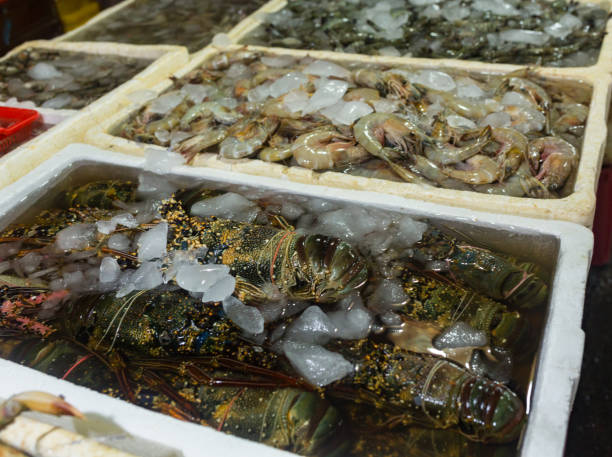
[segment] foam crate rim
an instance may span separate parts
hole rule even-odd
[[[490,234],[508,232],[534,237],[544,237],[558,244],[542,341],[536,363],[535,388],[527,405],[530,412],[519,453],[519,457],[562,457],[565,435],[580,373],[584,341],[581,325],[586,283],[593,242],[592,233],[584,227],[568,222],[546,221],[509,215],[496,215],[368,192],[353,191],[347,192],[340,189],[285,182],[266,177],[250,176],[210,169],[181,166],[169,169],[169,177],[194,179],[271,189],[311,197],[377,207],[381,209],[463,224]],[[182,450],[186,457],[201,455],[201,446],[206,445],[207,450],[215,449],[228,456],[251,455],[257,456],[278,455],[293,455],[206,428],[182,422],[106,396],[1,359],[2,372],[12,373],[0,386],[0,396],[7,396],[17,390],[43,387],[54,393],[62,393],[77,407],[88,413],[93,407],[100,413],[109,416],[128,432],[146,439],[163,440],[165,444]],[[0,228],[26,212],[28,206],[46,194],[47,189],[83,165],[96,165],[102,168],[116,166],[137,173],[144,166],[144,159],[101,150],[85,144],[72,144],[24,177],[6,188],[0,196]],[[528,238],[519,242],[525,245],[532,243]]]
[[[612,87],[612,75],[605,70],[594,68],[572,68],[532,67],[537,75],[555,80],[579,81],[591,86],[592,94],[574,190],[569,196],[561,199],[539,199],[493,195],[439,188],[430,188],[410,183],[400,183],[377,179],[352,176],[335,172],[316,173],[311,170],[266,162],[256,159],[243,159],[232,161],[221,159],[215,154],[201,154],[194,160],[194,165],[229,170],[251,174],[285,178],[293,181],[329,185],[350,189],[368,190],[414,198],[420,198],[444,204],[496,212],[548,219],[567,220],[591,227],[595,209],[595,193],[605,147],[607,127],[606,122]],[[173,75],[180,78],[219,52],[244,48],[276,55],[306,56],[338,62],[350,62],[386,65],[408,65],[418,68],[429,68],[458,70],[491,74],[504,74],[526,66],[450,60],[376,56],[319,51],[295,50],[253,46],[231,45],[223,48],[210,46],[192,56],[188,64]],[[86,138],[89,143],[105,148],[142,156],[144,149],[157,146],[146,145],[111,135],[113,128],[145,104],[141,103],[120,111],[87,132]],[[174,84],[170,78],[151,88],[158,95]]]

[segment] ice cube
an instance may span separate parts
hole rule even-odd
[[[223,309],[228,318],[237,326],[249,333],[256,335],[262,333],[264,329],[264,320],[260,311],[256,308],[252,306],[246,306],[239,300],[232,296],[230,296],[223,300]]]
[[[260,210],[257,205],[241,195],[236,193],[229,192],[218,196],[199,201],[192,205],[191,210],[191,214],[196,216],[203,217],[216,216],[222,218],[239,221],[250,222],[254,221]]]
[[[327,77],[331,76],[336,77],[341,79],[345,79],[350,77],[350,71],[343,67],[335,63],[329,61],[323,60],[315,60],[305,67],[303,71],[305,74],[309,74],[316,75],[322,77]]]
[[[326,314],[317,306],[310,306],[291,324],[286,333],[286,339],[289,340],[315,344],[325,344],[330,340],[335,330],[334,326]]]
[[[67,251],[72,250],[79,250],[86,249],[94,239],[95,225],[91,224],[77,223],[63,229],[56,234],[56,238],[55,245],[61,250]]]
[[[168,224],[165,222],[160,222],[154,227],[142,233],[138,241],[138,259],[141,261],[154,259],[163,257],[166,253],[166,249],[168,229]]]
[[[487,338],[486,333],[482,330],[476,330],[468,324],[462,321],[460,321],[453,324],[449,327],[443,330],[434,340],[434,346],[438,349],[468,347],[481,347],[487,345]]]
[[[57,78],[63,76],[64,74],[56,69],[56,67],[48,63],[44,62],[39,62],[32,67],[28,70],[28,74],[32,79],[39,80],[45,80],[53,78]]]
[[[191,292],[205,292],[215,283],[229,274],[229,266],[221,264],[184,264],[179,266],[177,272],[175,280],[180,287]]]
[[[305,343],[301,343],[290,341],[285,341],[282,346],[284,353],[296,371],[306,379],[310,383],[321,387],[341,379],[355,371],[353,365],[345,359],[340,354],[329,351],[320,346]]]
[[[182,165],[185,163],[185,157],[178,153],[168,150],[150,148],[146,148],[145,151],[145,157],[144,170],[159,174],[163,174],[169,172],[174,167]]]
[[[219,280],[212,284],[210,288],[203,293],[202,300],[204,302],[214,302],[221,301],[232,295],[234,291],[236,283],[236,278],[228,274]]]
[[[119,265],[115,259],[111,257],[104,257],[100,265],[99,272],[99,281],[103,283],[113,282],[118,280],[120,273],[120,269]]]

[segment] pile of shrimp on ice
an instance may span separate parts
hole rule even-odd
[[[118,128],[118,135],[132,140],[171,148],[192,162],[201,153],[215,153],[226,159],[254,158],[317,170],[330,170],[362,176],[454,189],[532,198],[557,198],[571,193],[587,116],[591,90],[578,83],[545,80],[525,69],[503,75],[489,75],[416,68],[344,63],[282,55],[270,55],[242,48],[217,54],[203,65],[177,80],[172,88],[147,103],[133,116]]]

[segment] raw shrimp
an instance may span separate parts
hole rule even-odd
[[[552,102],[546,90],[536,83],[524,78],[527,74],[528,70],[522,69],[512,73],[503,79],[496,92],[497,96],[503,94],[509,91],[515,91],[527,96],[530,100],[544,115],[546,120],[545,125],[545,133],[551,134],[551,112]]]
[[[327,169],[331,169],[349,163],[357,163],[369,158],[368,152],[361,146],[354,144],[349,137],[343,136],[333,128],[328,127],[324,127],[302,135],[297,138],[292,149],[294,157],[300,166],[316,170]]]
[[[241,120],[228,129],[227,137],[221,143],[219,149],[219,154],[224,158],[236,159],[248,157],[256,153],[277,128],[279,123],[277,119],[273,118],[267,117],[262,120],[254,117],[248,117]]]
[[[467,133],[463,136],[477,135],[476,139],[464,146],[457,147],[448,143],[441,145],[437,142],[433,142],[425,148],[425,154],[427,158],[435,163],[443,165],[447,165],[463,161],[479,153],[491,139],[491,127],[487,126],[481,130]]]
[[[486,184],[494,182],[499,179],[500,173],[498,164],[488,156],[477,154],[465,161],[465,164],[459,164],[463,167],[461,169],[449,167],[442,168],[443,173],[451,177],[469,184]]]
[[[526,157],[526,153],[528,144],[528,140],[526,136],[513,129],[503,128],[492,128],[492,137],[494,141],[500,144],[499,148],[496,152],[497,161],[499,165],[500,171],[499,181],[503,181],[507,176],[511,176],[519,167],[522,162]]]
[[[212,116],[216,122],[229,125],[238,121],[242,116],[241,114],[216,102],[207,101],[194,106],[189,109],[180,120],[181,129],[187,129],[194,120],[200,117],[207,117]]]
[[[530,165],[533,173],[537,173],[535,177],[549,190],[556,190],[561,188],[574,169],[577,165],[578,157],[578,153],[576,149],[573,145],[562,139],[557,137],[543,137],[534,140],[529,143],[528,150],[528,156]]]

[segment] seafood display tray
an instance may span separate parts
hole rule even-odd
[[[612,74],[597,68],[580,69],[538,68],[533,71],[539,76],[553,80],[584,83],[592,88],[591,103],[573,193],[562,199],[545,199],[523,198],[493,195],[424,186],[356,176],[335,172],[318,173],[308,169],[250,159],[230,160],[220,159],[217,154],[200,154],[192,163],[197,166],[202,166],[244,173],[285,179],[308,184],[317,184],[356,190],[372,191],[477,210],[575,222],[587,226],[591,226],[595,208],[595,194],[606,142],[606,123],[612,84]],[[399,65],[409,65],[414,68],[465,71],[475,74],[505,74],[523,67],[514,65],[385,57],[337,53],[326,51],[305,51],[251,46],[247,49],[275,55],[307,56],[339,63],[362,63],[388,66]],[[146,148],[154,147],[115,136],[110,132],[140,109],[141,105],[124,109],[93,127],[86,135],[86,142],[107,149],[141,156]],[[189,63],[174,75],[179,78],[198,67],[218,52],[241,48],[233,45],[221,49],[211,46],[193,56]],[[173,79],[168,79],[151,89],[157,94],[161,94],[173,85]]]
[[[114,15],[131,6],[137,0],[125,0],[105,10],[91,18],[90,20],[78,27],[53,39],[56,42],[70,42],[75,37],[102,22],[108,21],[112,21]],[[226,32],[229,38],[233,42],[237,42],[246,32],[252,30],[249,26],[256,18],[260,17],[262,13],[270,13],[277,10],[276,0],[265,4],[237,24],[230,30]]]
[[[3,171],[0,177],[0,189],[23,176],[66,145],[82,140],[87,130],[120,109],[132,103],[129,97],[131,93],[156,84],[187,63],[188,55],[184,47],[163,45],[140,46],[110,43],[57,43],[41,40],[23,43],[2,58],[4,60],[26,48],[31,47],[46,49],[151,59],[149,66],[132,78],[81,110],[57,110],[35,107],[50,123],[59,124],[0,158],[0,167]],[[31,107],[32,104],[0,102],[3,106]]]
[[[521,457],[562,456],[566,429],[579,378],[584,342],[584,333],[580,327],[586,281],[593,241],[591,232],[584,227],[566,222],[537,220],[507,215],[497,215],[369,192],[354,191],[296,183],[263,177],[243,175],[221,170],[180,166],[171,169],[166,177],[183,185],[215,183],[242,189],[272,190],[279,193],[355,204],[363,207],[406,214],[418,218],[425,218],[434,223],[450,225],[470,237],[485,243],[493,249],[530,259],[537,259],[552,275],[549,300],[541,344],[536,357],[534,381],[526,402],[529,416],[520,444]],[[4,360],[0,360],[3,378],[0,388],[0,396],[7,396],[17,391],[40,389],[63,395],[75,406],[85,412],[95,412],[112,420],[127,432],[144,438],[162,442],[183,452],[186,457],[201,455],[203,449],[228,456],[249,455],[257,456],[292,455],[203,427],[183,422],[143,409]],[[107,179],[134,179],[145,164],[144,159],[102,150],[85,144],[72,144],[18,181],[5,188],[0,197],[0,227],[4,227],[30,211],[36,211],[58,192],[92,180]]]
[[[597,68],[608,71],[612,70],[612,18],[609,18],[607,23],[604,38],[600,50],[597,62],[595,65],[588,67],[564,67],[567,68],[586,68],[593,69]],[[239,43],[241,39],[263,23],[262,16],[255,13],[248,17],[235,28],[237,34],[231,36],[234,43]],[[265,12],[273,13],[282,10],[287,4],[288,0],[271,0],[268,4],[264,5],[261,10]],[[611,12],[611,6],[608,0],[576,0],[577,3],[587,3],[596,4],[607,11]],[[436,59],[441,63],[448,63],[457,62],[470,63],[475,61],[460,59]]]

